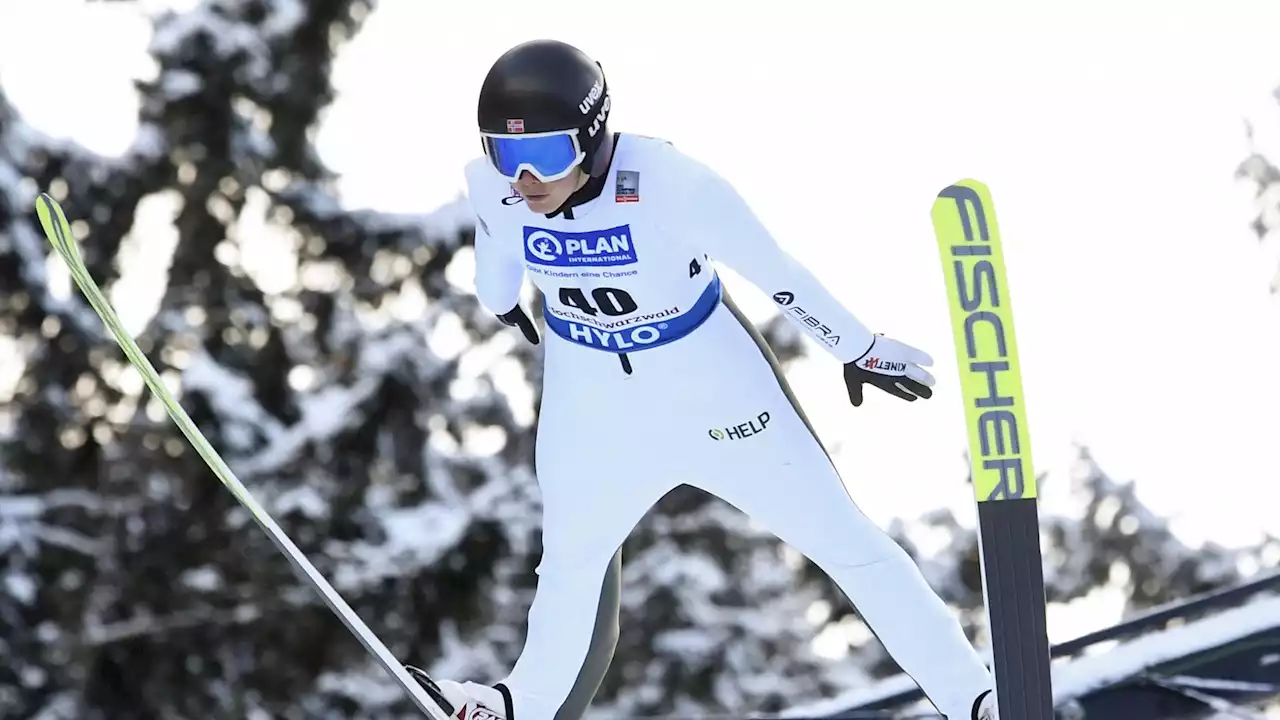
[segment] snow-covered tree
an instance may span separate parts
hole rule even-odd
[[[1236,177],[1250,186],[1254,194],[1254,213],[1250,225],[1276,269],[1270,284],[1272,293],[1280,293],[1280,241],[1277,237],[1280,233],[1280,170],[1275,163],[1275,158],[1271,157],[1259,146],[1254,127],[1251,123],[1248,127],[1248,138],[1254,148],[1237,168]],[[1280,86],[1272,94],[1280,103]]]

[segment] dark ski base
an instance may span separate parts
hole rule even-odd
[[[1001,717],[1010,720],[1054,720],[1052,696],[1037,504],[1034,498],[978,502],[985,581],[988,585],[986,595],[991,625],[994,671]]]

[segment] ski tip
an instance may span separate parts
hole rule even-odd
[[[35,208],[42,227],[50,242],[53,242],[56,236],[56,232],[55,217],[61,214],[58,210],[58,203],[47,193],[42,193],[37,197]]]
[[[52,208],[58,203],[47,193],[42,192],[38,196],[35,204],[35,208],[42,217],[53,212]]]
[[[37,198],[36,204],[37,210],[42,210],[50,214],[60,214],[61,209],[59,204],[51,195],[46,192],[41,192]]]
[[[938,193],[938,197],[949,197],[953,195],[957,189],[962,188],[974,191],[983,192],[989,191],[986,184],[980,180],[970,177],[958,180],[942,189]]]
[[[48,241],[56,247],[60,247],[64,244],[70,242],[73,236],[70,225],[59,203],[46,192],[38,194],[35,205],[38,218]]]

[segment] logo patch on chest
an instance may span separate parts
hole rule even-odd
[[[562,267],[574,267],[595,266],[602,267],[635,264],[637,259],[629,225],[622,225],[613,228],[583,232],[567,232],[529,226],[523,227],[526,262],[538,265]]]
[[[619,203],[639,202],[639,172],[622,170],[617,172],[616,179],[615,201]]]

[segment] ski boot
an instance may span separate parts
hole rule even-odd
[[[996,696],[990,689],[976,698],[973,707],[971,715],[971,720],[998,720],[996,704]]]
[[[513,720],[510,696],[505,687],[500,684],[494,687],[468,682],[460,683],[448,680],[435,681],[422,669],[407,665],[406,670],[422,687],[431,699],[436,702],[444,713],[458,720]]]

